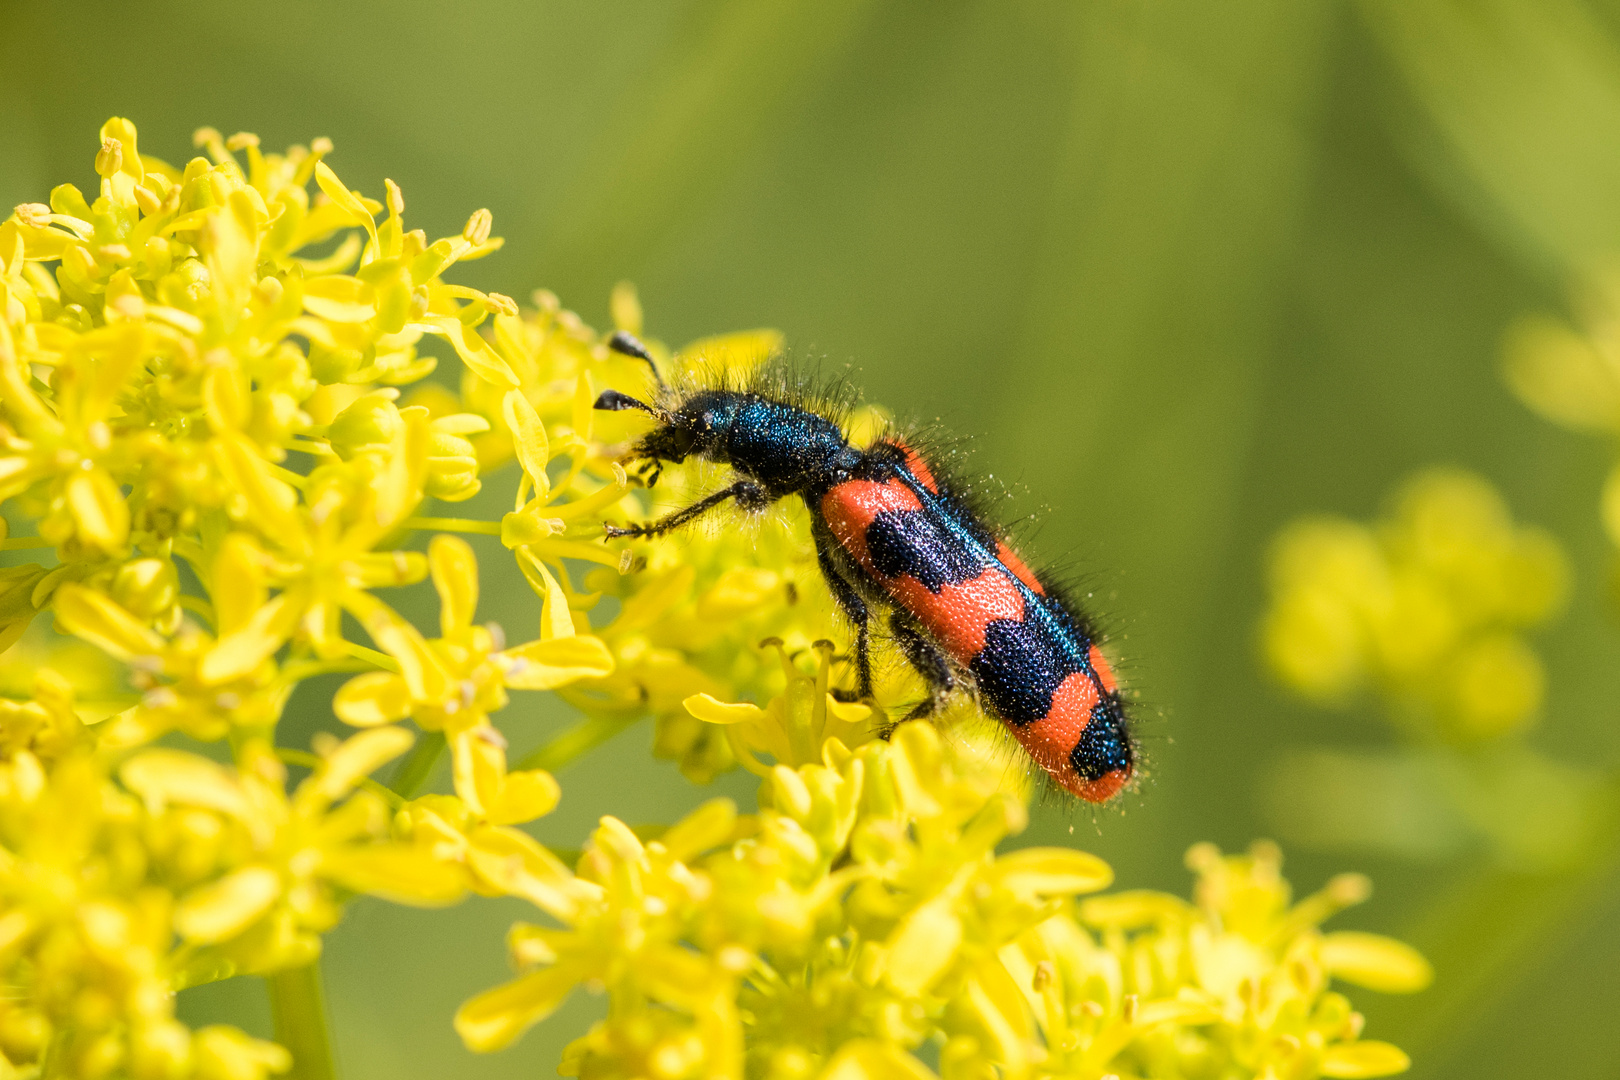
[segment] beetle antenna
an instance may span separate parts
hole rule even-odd
[[[650,368],[655,381],[660,389],[668,388],[657,367],[653,357],[643,343],[634,336],[622,329],[613,333],[608,342],[608,347],[614,351],[645,361]]]
[[[620,411],[635,409],[646,412],[661,420],[666,418],[666,413],[647,403],[616,390],[608,389],[600,394],[593,405],[594,409],[608,411]]]

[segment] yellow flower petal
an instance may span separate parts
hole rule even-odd
[[[217,621],[217,632],[225,635],[245,625],[267,600],[267,590],[264,584],[265,553],[247,533],[232,532],[219,544],[219,551],[214,561],[209,589]]]
[[[508,1046],[529,1027],[548,1016],[566,999],[578,980],[567,968],[549,967],[526,975],[474,997],[461,1006],[454,1019],[455,1029],[469,1049],[478,1052],[491,1052]]]
[[[244,676],[276,652],[294,632],[303,613],[305,595],[300,592],[282,592],[255,611],[247,623],[228,634],[216,643],[204,657],[198,669],[199,676],[205,683],[216,684]]]
[[[438,534],[430,541],[428,555],[431,575],[440,599],[441,633],[448,638],[456,631],[472,624],[479,596],[478,565],[472,549],[463,539],[445,534]]]
[[[615,284],[610,294],[609,308],[612,321],[616,329],[638,336],[643,333],[643,311],[635,284],[628,281],[621,281]]]
[[[403,678],[390,672],[372,672],[356,676],[337,691],[333,700],[333,712],[344,722],[357,727],[371,727],[403,719],[410,714],[412,705],[409,690]]]
[[[876,1040],[858,1039],[844,1044],[819,1076],[819,1080],[937,1080],[936,1074],[920,1061],[897,1047]]]
[[[493,825],[507,825],[527,822],[550,813],[559,802],[560,788],[551,774],[541,770],[523,770],[507,774],[496,799],[486,810],[487,819]]]
[[[1113,871],[1103,860],[1087,853],[1065,848],[1040,847],[1022,849],[1000,857],[994,863],[993,874],[1002,886],[1016,893],[1037,896],[1070,895],[1101,890],[1113,882]]]
[[[287,1072],[293,1065],[292,1055],[283,1047],[275,1043],[252,1038],[238,1029],[224,1025],[214,1025],[197,1030],[192,1042],[196,1076],[201,1080],[261,1080],[268,1075]]]
[[[907,915],[890,939],[885,977],[889,985],[902,994],[915,997],[927,990],[952,962],[963,937],[963,926],[946,898],[940,898],[922,905]]]
[[[177,903],[174,915],[175,930],[185,939],[196,944],[209,944],[224,941],[235,936],[265,914],[282,893],[281,878],[271,869],[260,866],[249,866],[236,871],[215,882],[192,891]]]
[[[205,411],[212,429],[218,435],[245,427],[251,417],[252,402],[247,377],[243,369],[231,362],[212,363],[205,372],[203,392]]]
[[[588,369],[581,371],[576,382],[574,398],[571,413],[575,435],[588,442],[591,438],[596,414],[594,407],[595,396]]]
[[[74,583],[67,583],[58,588],[51,603],[57,619],[64,628],[121,660],[127,661],[159,654],[164,648],[165,640],[102,593]]]
[[[578,916],[581,897],[597,888],[589,883],[578,881],[565,865],[531,837],[515,828],[485,826],[469,833],[468,866],[479,878],[502,893],[526,899],[560,921],[571,922]]]
[[[499,796],[506,769],[504,745],[494,728],[485,721],[449,734],[452,763],[452,780],[456,793],[475,815],[486,816]]]
[[[304,535],[303,523],[296,512],[297,496],[291,487],[273,475],[250,441],[240,434],[233,433],[213,441],[215,462],[234,496],[241,500],[245,519],[253,524],[264,536],[282,545],[290,545]]]
[[[409,731],[397,727],[381,727],[366,730],[347,739],[330,754],[309,782],[329,801],[335,801],[347,794],[373,771],[407,751],[415,740]]]
[[[734,567],[722,573],[713,586],[700,597],[697,604],[697,614],[700,619],[719,621],[734,619],[761,607],[778,594],[782,584],[782,576],[776,571],[758,567]]]
[[[509,389],[517,387],[520,382],[509,366],[485,339],[474,330],[468,329],[457,317],[427,317],[422,320],[422,327],[429,332],[446,337],[469,369],[485,381],[497,387]]]
[[[1355,931],[1340,931],[1323,935],[1319,954],[1324,967],[1331,976],[1356,985],[1386,993],[1413,993],[1425,989],[1433,979],[1433,968],[1419,952],[1407,944],[1385,936]]]
[[[303,307],[312,314],[332,322],[347,323],[365,323],[377,315],[375,292],[371,287],[357,278],[343,275],[328,275],[307,280],[303,286]]]
[[[724,375],[738,376],[745,375],[782,350],[784,339],[780,331],[769,329],[761,329],[713,336],[697,340],[680,349],[679,359],[683,366],[702,365],[702,370],[716,372],[717,377]]]
[[[1324,1053],[1320,1069],[1321,1075],[1339,1080],[1360,1080],[1397,1074],[1406,1071],[1410,1066],[1410,1058],[1395,1045],[1374,1040],[1368,1040],[1344,1044],[1335,1044],[1328,1047]]]
[[[1605,530],[1613,543],[1620,545],[1620,463],[1610,472],[1601,491],[1600,502],[1601,519]]]
[[[738,817],[735,803],[726,798],[717,798],[704,803],[667,830],[659,840],[674,859],[685,861],[731,840],[736,829]]]
[[[429,421],[423,415],[410,415],[394,434],[386,456],[386,466],[374,485],[376,497],[375,536],[379,539],[416,509],[424,497],[424,486],[428,470],[431,435]]]
[[[706,693],[700,693],[684,698],[683,705],[691,715],[706,722],[723,725],[742,723],[760,723],[768,720],[768,712],[749,702],[733,703],[723,702]]]
[[[365,227],[374,246],[378,243],[374,218],[356,194],[348,189],[325,162],[316,162],[314,174],[317,184],[348,216],[351,222]]]
[[[351,589],[343,595],[343,603],[358,619],[375,642],[398,661],[412,699],[418,701],[442,701],[449,689],[449,676],[442,663],[415,627],[370,594]]]
[[[1504,368],[1510,386],[1528,406],[1554,422],[1568,427],[1604,432],[1620,431],[1620,379],[1616,369],[1589,339],[1561,322],[1541,316],[1522,319],[1509,333],[1505,345]]]
[[[112,479],[101,469],[77,473],[70,476],[66,489],[66,497],[81,539],[106,552],[114,552],[122,548],[128,536],[129,522],[128,504]]]
[[[322,875],[347,888],[402,904],[423,907],[440,907],[455,904],[465,896],[466,888],[459,867],[436,860],[428,849],[402,844],[358,846],[328,851],[321,865]]]
[[[1089,925],[1102,929],[1130,930],[1188,917],[1195,911],[1186,901],[1172,895],[1150,890],[1125,890],[1109,896],[1092,898],[1082,902],[1079,909],[1080,918]]]
[[[111,198],[120,205],[128,206],[134,203],[134,188],[143,179],[145,172],[137,146],[137,134],[135,125],[125,118],[114,117],[106,122],[99,131],[104,145],[110,141],[116,141],[119,147],[119,167],[116,173],[108,178]]]
[[[614,669],[614,657],[602,639],[589,635],[576,635],[526,643],[496,655],[497,662],[505,661],[508,666],[503,678],[508,687],[516,689],[547,690],[563,686],[581,679],[607,677]]]
[[[250,189],[236,189],[226,196],[223,206],[209,211],[203,224],[203,243],[209,275],[209,283],[218,316],[227,328],[233,328],[240,322],[254,284],[259,238],[259,230],[255,204],[256,196],[248,193]]]
[[[521,390],[514,389],[505,394],[502,404],[503,417],[512,434],[515,452],[524,470],[533,480],[538,498],[545,498],[549,491],[546,467],[549,460],[549,448],[546,430],[538,414]]]
[[[1223,1016],[1219,1008],[1208,1002],[1179,998],[1151,1001],[1139,1007],[1133,1022],[1140,1027],[1149,1027],[1160,1024],[1170,1023],[1191,1027],[1220,1022]]]
[[[126,761],[118,772],[125,785],[152,805],[178,804],[212,809],[240,819],[249,815],[249,805],[237,780],[227,768],[198,755],[182,751],[158,748],[144,751]]]

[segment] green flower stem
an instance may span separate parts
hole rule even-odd
[[[395,672],[399,672],[399,665],[397,660],[389,654],[365,647],[345,640],[341,644],[345,651],[360,659],[368,661],[383,670]]]
[[[526,755],[511,767],[518,770],[544,769],[552,772],[581,756],[612,737],[640,719],[645,714],[639,711],[627,715],[595,717],[582,721]]]
[[[274,1039],[289,1051],[293,1059],[292,1067],[284,1080],[335,1080],[335,1071],[319,964],[318,960],[305,966],[280,971],[266,977],[272,1012]]]
[[[398,768],[388,787],[401,798],[408,799],[414,796],[430,776],[447,743],[442,731],[425,732],[414,746],[411,753]]]
[[[177,601],[182,608],[204,619],[210,628],[215,627],[217,623],[216,615],[212,604],[202,598],[186,594],[181,594],[177,597]]]
[[[324,674],[359,673],[374,671],[378,668],[376,663],[366,658],[355,657],[351,659],[290,661],[284,664],[281,675],[282,681],[288,684],[295,683]]]
[[[285,482],[301,490],[308,485],[308,477],[277,465],[270,464],[266,466],[272,473]]]
[[[470,519],[423,517],[411,517],[402,522],[402,528],[431,531],[457,532],[497,536],[501,535],[501,523]]]

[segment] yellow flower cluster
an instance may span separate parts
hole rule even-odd
[[[1410,479],[1399,492],[1387,516],[1371,526],[1336,517],[1307,518],[1289,525],[1274,541],[1269,564],[1271,598],[1262,629],[1263,650],[1271,670],[1286,685],[1316,701],[1336,704],[1368,684],[1383,695],[1396,721],[1411,730],[1462,745],[1520,730],[1534,719],[1542,703],[1545,679],[1540,660],[1523,638],[1523,631],[1546,621],[1562,607],[1567,585],[1567,565],[1558,544],[1544,531],[1514,524],[1500,496],[1481,478],[1458,470],[1432,469]]]
[[[472,894],[525,898],[547,921],[512,931],[518,979],[467,1002],[454,1023],[475,1050],[506,1045],[580,985],[609,994],[610,1016],[570,1047],[563,1068],[581,1076],[925,1077],[931,1047],[945,1076],[1376,1076],[1405,1067],[1399,1050],[1359,1038],[1360,1021],[1328,980],[1410,991],[1428,979],[1422,960],[1394,941],[1317,931],[1319,921],[1366,890],[1352,879],[1291,907],[1270,848],[1236,860],[1195,848],[1196,903],[1134,892],[1076,902],[1112,877],[1097,859],[1069,849],[995,850],[1024,826],[1026,792],[1004,790],[1005,762],[980,752],[971,722],[948,737],[914,722],[882,741],[882,706],[842,703],[830,690],[851,685],[848,640],[818,574],[802,510],[735,528],[610,549],[600,526],[650,512],[617,459],[645,419],[591,409],[600,388],[643,386],[648,374],[542,291],[530,307],[442,280],[455,264],[497,249],[486,210],[441,240],[405,228],[399,188],[374,201],[347,187],[326,164],[327,143],[265,155],[252,135],[197,134],[206,155],[177,168],[138,153],[135,126],[116,118],[102,128],[94,200],[67,184],[0,223],[0,568],[0,1071],[2,1075],[257,1080],[324,1044],[312,965],[350,895],[435,907]],[[651,713],[657,751],[700,781],[739,763],[763,776],[758,814],[715,801],[667,829],[604,820],[572,868],[520,828],[557,804],[552,767]],[[251,972],[306,1000],[278,1013],[275,1044],[221,1026],[190,1031],[174,1018],[178,988]],[[481,576],[472,548],[452,533],[498,536],[537,595],[537,632],[517,645],[476,617]],[[585,717],[523,761],[509,762],[497,718],[513,690],[556,691]],[[278,720],[300,682],[349,673],[331,705],[353,736],[320,736],[311,751],[277,744]],[[652,350],[663,367],[745,370],[779,348],[763,330]],[[427,500],[462,501],[496,478],[511,483],[512,510],[497,521],[430,516]],[[376,591],[424,582],[439,595],[437,637],[404,619]],[[695,465],[668,470],[661,491],[682,502],[715,478]],[[877,700],[901,703],[920,691],[902,664],[887,666]],[[441,751],[451,756],[451,793],[414,796]],[[617,328],[641,332],[635,293],[621,288],[611,302]],[[459,379],[434,382],[433,342],[460,361]],[[34,623],[42,612],[67,637],[52,644]],[[857,439],[881,418],[871,409],[850,420]],[[385,787],[370,774],[409,752]]]
[[[729,800],[712,801],[671,827],[639,836],[614,818],[603,819],[573,874],[558,864],[535,868],[525,894],[553,923],[515,926],[509,943],[519,978],[467,1002],[456,1027],[474,1049],[499,1049],[556,1008],[577,985],[606,991],[610,1015],[565,1052],[563,1074],[590,1078],[933,1077],[918,1056],[931,1046],[946,1080],[1003,1077],[1382,1076],[1405,1069],[1406,1056],[1389,1044],[1358,1040],[1362,1020],[1329,984],[1334,979],[1395,993],[1422,989],[1429,967],[1411,948],[1371,934],[1319,932],[1321,920],[1367,895],[1366,879],[1350,874],[1292,905],[1275,848],[1261,843],[1248,857],[1223,857],[1206,844],[1188,853],[1199,879],[1193,904],[1156,892],[1128,892],[1074,902],[1110,884],[1111,870],[1094,856],[1063,848],[1028,848],[997,856],[996,846],[1026,824],[1023,800],[999,789],[1001,765],[915,721],[853,751],[828,731],[844,724],[828,691],[825,648],[814,675],[797,674],[767,709],[694,697],[690,708],[715,723],[752,727],[795,763],[794,747],[820,746],[820,760],[774,766],[765,775],[758,814],[740,816]]]
[[[1620,440],[1620,278],[1611,275],[1590,283],[1579,304],[1582,325],[1579,331],[1562,320],[1544,316],[1524,317],[1510,330],[1505,343],[1505,373],[1511,389],[1533,410],[1559,425]],[[1616,460],[1600,495],[1600,517],[1610,540],[1620,547],[1620,460]]]
[[[536,641],[506,649],[497,630],[472,625],[478,571],[466,543],[442,534],[422,553],[406,545],[433,522],[411,517],[427,498],[465,499],[479,488],[480,456],[470,437],[501,429],[509,458],[516,440],[546,487],[544,431],[508,359],[475,329],[495,312],[508,334],[545,334],[546,313],[520,321],[513,301],[442,282],[445,269],[496,249],[487,212],[474,213],[461,234],[432,242],[402,225],[403,197],[391,183],[381,205],[346,188],[322,159],[329,145],[264,156],[253,137],[198,133],[209,154],[177,169],[138,153],[134,126],[116,119],[103,127],[95,201],[66,184],[0,223],[0,490],[11,520],[34,523],[35,534],[4,539],[7,551],[54,549],[54,559],[0,572],[0,645],[18,642],[37,613],[125,665],[138,699],[120,711],[75,709],[73,682],[46,665],[17,698],[0,702],[3,966],[12,992],[0,1008],[0,1049],[11,1063],[62,1075],[251,1076],[288,1067],[286,1051],[225,1030],[187,1031],[172,1018],[175,988],[245,972],[269,973],[312,963],[346,896],[361,892],[428,906],[449,903],[480,886],[478,853],[509,840],[503,828],[550,811],[558,791],[547,773],[507,769],[503,743],[487,718],[511,688],[549,688],[612,670],[603,642],[576,631],[556,542],[532,533],[518,549],[550,584]],[[344,718],[369,729],[309,753],[274,746],[275,725],[293,687],[315,674],[361,671],[336,703]],[[408,715],[451,746],[455,807],[411,805],[366,777],[411,747],[413,735],[388,722]],[[417,346],[428,337],[444,339],[488,392],[470,409],[396,404],[396,385],[420,380],[436,366]],[[552,500],[538,527],[546,535],[624,492],[607,462],[518,502],[520,524]],[[431,576],[443,602],[442,637],[429,640],[373,593]],[[231,765],[153,743],[170,732],[230,746]],[[550,351],[590,353],[595,337],[580,330]],[[537,348],[496,341],[530,375]],[[344,637],[345,613],[366,630],[368,645]],[[285,762],[310,771],[289,791]],[[438,844],[423,844],[430,819],[442,827]],[[558,444],[583,462],[580,437]]]

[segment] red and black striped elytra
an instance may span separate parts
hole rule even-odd
[[[863,450],[850,444],[837,422],[787,393],[764,388],[672,390],[661,382],[658,400],[649,404],[610,389],[597,398],[598,410],[642,409],[659,423],[632,447],[631,457],[653,465],[696,457],[727,465],[738,475],[733,483],[660,521],[609,530],[611,536],[652,536],[677,528],[728,501],[756,510],[788,496],[800,496],[808,507],[820,567],[839,606],[856,626],[857,696],[871,695],[869,645],[872,620],[884,612],[896,642],[933,692],[910,716],[928,716],[964,681],[975,687],[983,708],[1003,723],[1028,754],[1059,786],[1092,803],[1106,802],[1127,785],[1135,770],[1135,752],[1118,686],[1082,615],[1043,583],[908,443],[890,436]],[[641,344],[623,333],[614,336],[611,347],[656,365]]]

